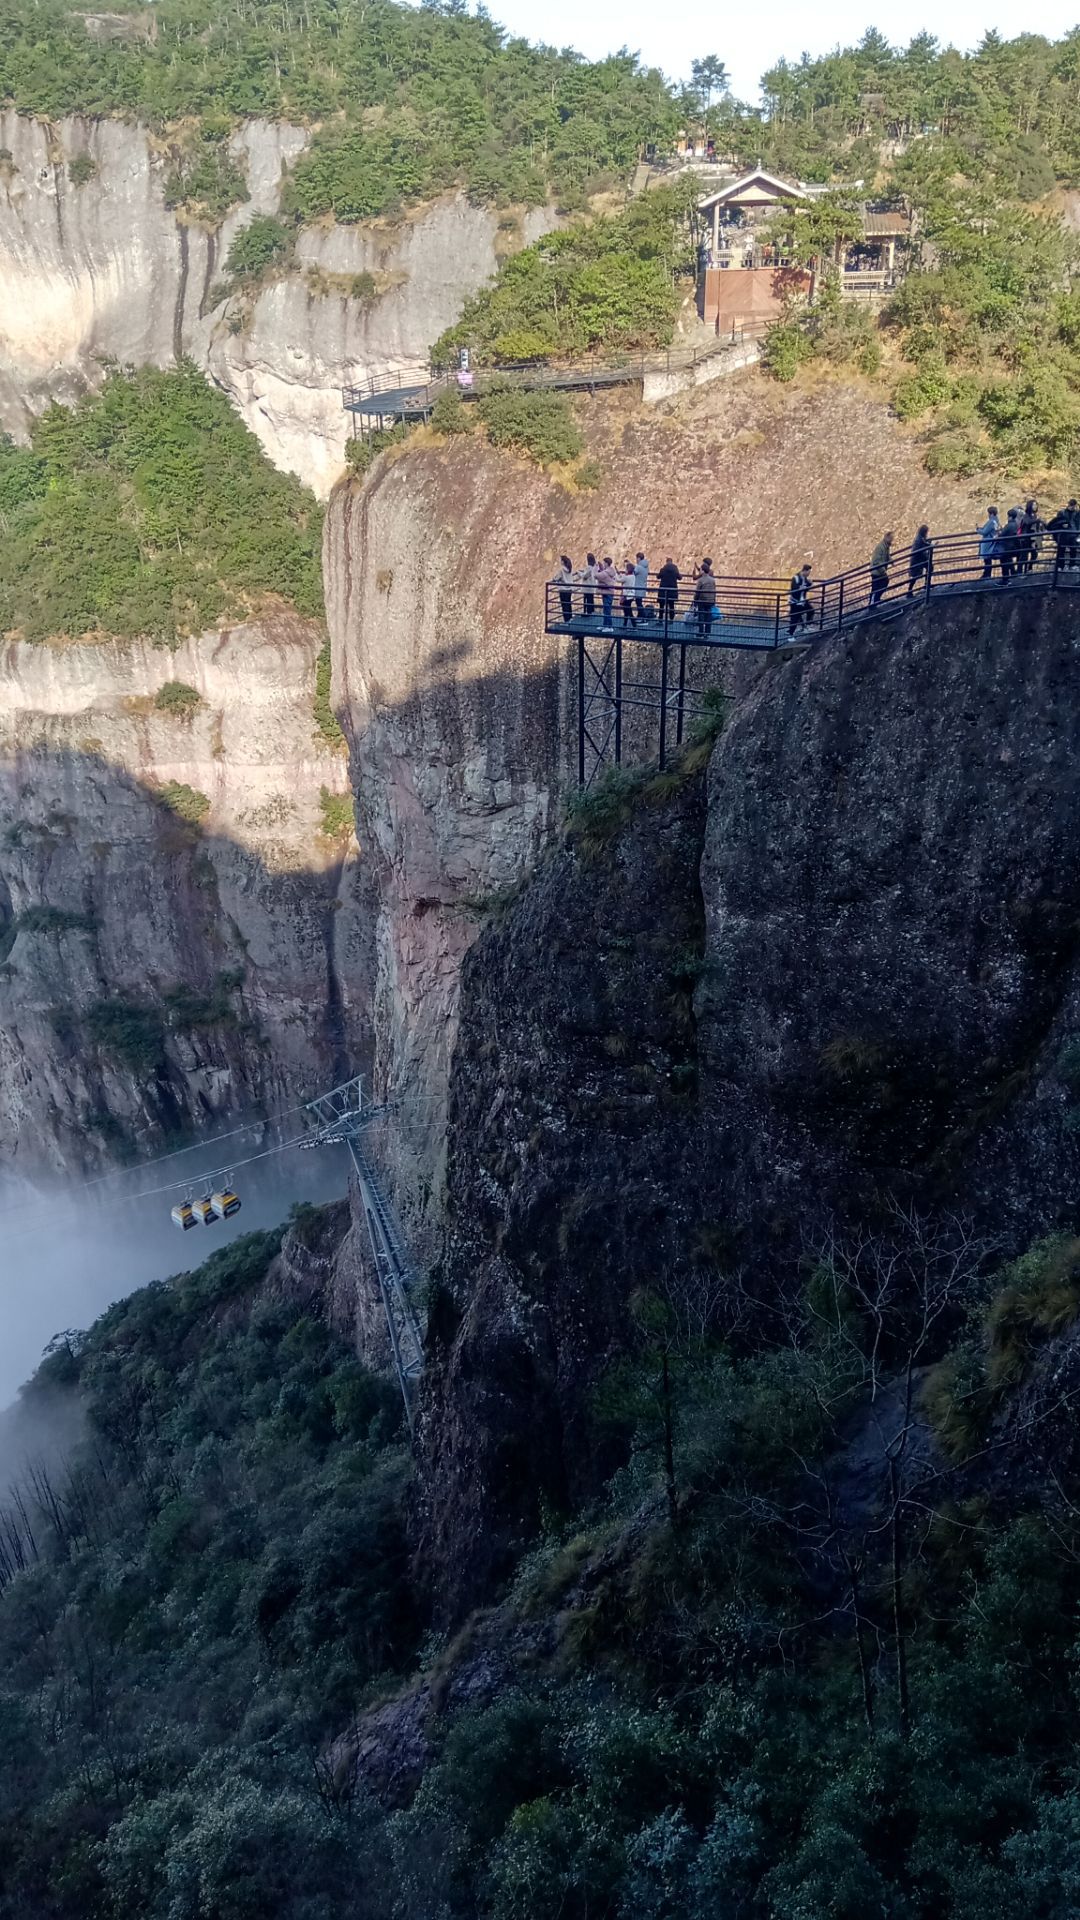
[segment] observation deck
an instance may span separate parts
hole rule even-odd
[[[976,532],[936,538],[927,564],[915,548],[894,548],[887,569],[864,565],[810,584],[804,596],[794,596],[789,580],[716,576],[714,606],[702,605],[694,578],[684,575],[676,587],[662,588],[657,573],[650,572],[646,591],[624,603],[623,589],[552,582],[545,593],[545,632],[577,642],[578,784],[587,788],[607,767],[654,757],[663,769],[671,746],[681,746],[688,726],[706,710],[718,677],[707,664],[724,652],[774,653],[811,646],[832,635],[874,621],[896,618],[918,601],[948,596],[1080,591],[1080,527],[1053,532],[1043,529],[1030,549],[1022,540],[1001,542],[988,557]]]

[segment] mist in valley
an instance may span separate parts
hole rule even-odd
[[[232,1181],[243,1205],[233,1218],[183,1233],[171,1222],[170,1208],[189,1193],[196,1198],[225,1163],[200,1145],[181,1157],[134,1166],[89,1184],[77,1181],[37,1188],[11,1183],[0,1189],[0,1228],[4,1242],[0,1284],[0,1409],[8,1409],[37,1366],[49,1341],[64,1330],[85,1328],[112,1303],[149,1283],[196,1267],[217,1248],[253,1230],[269,1228],[285,1220],[294,1202],[323,1203],[346,1194],[348,1157],[343,1145],[306,1150],[294,1145],[245,1167],[238,1163],[270,1146],[262,1129],[254,1126],[249,1134],[230,1141]],[[11,1465],[10,1452],[47,1445],[49,1434],[30,1434],[21,1408],[17,1422],[0,1414],[0,1474]],[[179,1184],[158,1193],[172,1179]]]

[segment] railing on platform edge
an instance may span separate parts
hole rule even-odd
[[[569,587],[556,580],[546,588],[545,631],[577,639],[579,785],[586,787],[609,759],[621,765],[624,709],[637,707],[660,713],[658,765],[666,764],[669,713],[674,715],[676,745],[681,745],[686,725],[700,706],[702,695],[686,685],[688,648],[773,652],[787,645],[801,647],[868,622],[895,617],[915,602],[937,595],[1022,591],[1026,588],[1080,590],[1080,526],[1053,530],[1043,527],[1031,543],[1021,536],[1000,536],[993,553],[985,554],[979,532],[938,537],[928,556],[915,546],[893,550],[885,570],[869,563],[809,585],[805,597],[773,580],[715,576],[716,604],[701,603],[694,579],[681,580],[676,588],[662,588],[654,571],[641,595],[574,581]],[[660,647],[660,682],[635,679],[627,693],[622,650],[626,642]],[[678,668],[674,683],[670,671],[671,648],[676,649]],[[602,713],[603,735],[595,728],[595,713]],[[585,765],[589,749],[595,758],[590,772]]]
[[[409,395],[409,411],[428,411],[441,392],[456,389],[466,401],[494,387],[517,386],[525,389],[589,387],[607,384],[625,384],[652,374],[688,371],[760,336],[770,322],[762,318],[725,330],[711,339],[686,346],[633,354],[587,355],[568,362],[505,363],[476,369],[471,383],[462,384],[456,372],[411,369],[374,376],[362,384],[342,386],[342,404],[345,411],[357,411],[382,395]]]

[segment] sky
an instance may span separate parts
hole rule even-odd
[[[869,26],[876,26],[889,40],[906,43],[922,30],[929,30],[942,42],[966,50],[975,47],[989,28],[1011,38],[1026,29],[1057,39],[1080,20],[1080,0],[1046,0],[1034,18],[999,0],[938,0],[898,12],[876,0],[834,0],[830,6],[807,7],[780,0],[767,7],[718,7],[703,0],[681,0],[672,10],[651,0],[546,0],[487,0],[490,14],[513,33],[560,47],[571,45],[593,59],[625,45],[675,79],[687,78],[693,58],[714,52],[727,64],[736,96],[756,103],[760,76],[782,55],[796,61],[804,50],[817,57],[838,45],[854,44]]]

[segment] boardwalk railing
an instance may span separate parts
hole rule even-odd
[[[651,352],[580,355],[566,362],[508,363],[477,369],[465,384],[456,371],[439,372],[414,366],[396,369],[342,389],[342,407],[355,415],[370,418],[422,419],[428,417],[441,393],[455,389],[465,401],[508,386],[524,390],[586,390],[643,381],[646,376],[687,372],[760,336],[767,322],[755,321],[727,329],[701,342]]]
[[[1080,592],[1080,527],[1069,527],[1026,539],[1003,534],[990,551],[978,532],[936,539],[929,555],[913,547],[894,550],[885,569],[865,565],[794,591],[789,581],[718,576],[708,591],[690,576],[664,585],[653,571],[640,591],[587,583],[577,575],[569,585],[557,579],[546,588],[545,627],[548,633],[577,639],[579,781],[587,787],[605,765],[621,763],[632,735],[631,757],[651,756],[652,742],[642,715],[658,716],[657,758],[663,768],[669,745],[682,743],[687,724],[701,708],[710,677],[707,661],[724,650],[767,652],[807,644],[873,620],[895,617],[915,602],[933,597],[1062,589]]]

